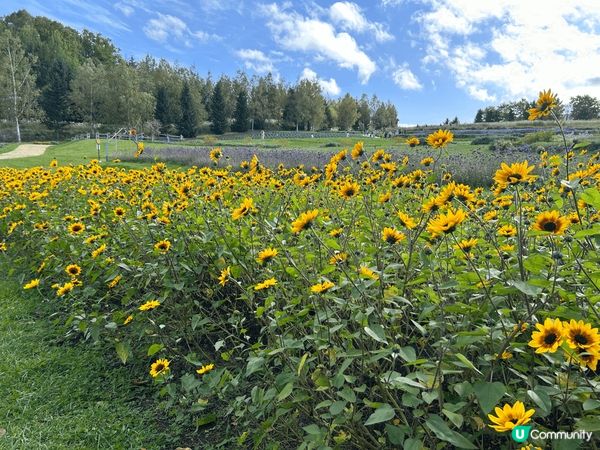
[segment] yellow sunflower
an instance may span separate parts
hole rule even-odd
[[[515,236],[517,233],[517,229],[515,226],[508,224],[504,224],[506,225],[502,225],[498,230],[498,233],[500,236],[507,237]]]
[[[563,234],[569,225],[570,221],[568,217],[563,216],[562,217],[558,211],[553,210],[540,213],[536,218],[536,222],[532,225],[534,230],[547,232],[558,235]]]
[[[150,300],[141,305],[138,309],[141,311],[148,311],[157,308],[159,305],[160,307],[160,302],[156,300]]]
[[[439,129],[439,130],[427,136],[427,142],[431,147],[438,148],[442,148],[453,141],[453,133],[448,130]]]
[[[598,361],[600,360],[600,347],[592,347],[590,348],[577,350],[576,359],[579,363],[580,367],[583,368],[587,367],[593,371],[597,370]]]
[[[382,231],[382,240],[390,244],[395,244],[407,238],[403,233],[399,231],[394,228],[389,227],[385,227]]]
[[[266,263],[273,259],[278,253],[277,249],[271,248],[266,248],[258,253],[256,260],[258,262],[262,264]]]
[[[307,211],[301,214],[296,220],[292,222],[291,227],[293,233],[297,234],[304,230],[305,230],[311,226],[313,222],[319,214],[318,208],[313,210]]]
[[[364,144],[361,140],[354,145],[354,146],[351,153],[352,158],[355,160],[362,156],[364,152]]]
[[[164,254],[168,252],[171,246],[171,244],[169,240],[161,240],[154,245],[154,248],[161,253]]]
[[[495,407],[496,416],[489,414],[488,415],[489,420],[496,425],[491,425],[489,426],[499,432],[511,431],[516,426],[524,425],[530,422],[532,417],[535,412],[535,409],[530,409],[526,411],[524,404],[520,401],[516,401],[514,405],[506,404],[501,408],[499,407]]]
[[[225,286],[225,285],[229,280],[231,272],[231,269],[229,265],[228,267],[222,270],[221,271],[219,277],[218,276],[219,283],[221,286]]]
[[[38,279],[33,279],[27,283],[23,286],[23,289],[28,290],[28,289],[32,289],[39,286],[40,282],[40,280]]]
[[[254,206],[254,202],[252,198],[246,198],[242,201],[241,205],[232,212],[232,216],[233,220],[237,220],[249,214],[255,210]]]
[[[199,375],[203,375],[211,371],[215,368],[215,364],[214,363],[210,363],[210,364],[203,365],[198,369],[196,371]]]
[[[558,105],[558,99],[557,95],[552,93],[550,89],[546,91],[540,91],[535,107],[528,110],[529,114],[528,120],[535,120],[538,118],[548,116],[553,109]]]
[[[435,218],[430,220],[426,229],[433,235],[437,235],[441,233],[447,234],[455,231],[456,227],[464,221],[468,215],[461,209],[454,211],[450,208],[446,214],[441,213]]]
[[[169,370],[170,361],[166,359],[158,359],[151,365],[150,374],[153,378],[156,378],[160,376],[168,373],[170,369]]]
[[[563,322],[563,335],[570,348],[577,349],[587,349],[598,346],[600,345],[600,336],[597,328],[592,328],[592,325],[588,323],[584,323],[582,320],[578,321],[571,319],[570,322]]]
[[[71,282],[67,282],[61,286],[57,289],[57,296],[61,297],[67,294],[72,291],[75,285]]]
[[[72,277],[76,277],[80,275],[81,273],[81,267],[76,264],[70,264],[65,268],[65,272]]]
[[[258,291],[270,288],[271,287],[276,285],[277,283],[276,279],[274,277],[257,284],[254,288],[255,291]]]
[[[474,238],[466,240],[461,240],[458,244],[454,245],[454,249],[461,250],[467,253],[471,251],[477,244],[478,243],[478,239],[472,239]]]
[[[69,225],[68,230],[70,234],[75,235],[81,234],[85,229],[85,225],[80,222],[76,222]]]
[[[430,157],[426,157],[420,161],[420,164],[426,167],[427,167],[434,163],[434,159]]]
[[[537,177],[530,174],[535,168],[535,166],[529,166],[527,161],[519,163],[514,163],[509,166],[505,162],[501,163],[501,168],[497,170],[494,176],[494,179],[497,184],[501,186],[514,185],[531,181]]]
[[[365,278],[369,278],[373,280],[377,280],[379,279],[379,275],[374,271],[368,267],[366,266],[360,266],[359,270],[359,274]]]
[[[417,225],[414,219],[407,214],[403,212],[399,212],[398,211],[397,216],[399,219],[401,224],[408,229],[414,229]]]
[[[419,145],[420,144],[420,140],[417,137],[413,136],[406,139],[405,143],[410,147],[413,148]]]
[[[323,293],[329,290],[335,286],[334,282],[328,281],[324,281],[326,282],[316,284],[312,286],[311,287],[310,289],[312,293],[316,293],[318,294]]]
[[[537,322],[536,327],[538,331],[534,331],[528,344],[531,347],[536,349],[535,353],[554,353],[562,343],[564,335],[564,330],[560,319],[554,319],[546,318],[543,324]]]
[[[339,187],[339,195],[343,198],[348,199],[354,196],[359,192],[360,188],[360,186],[355,182],[348,181],[344,183]]]

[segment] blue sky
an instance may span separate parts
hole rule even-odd
[[[406,124],[437,123],[457,115],[461,121],[472,121],[477,108],[523,97],[535,98],[539,90],[551,88],[564,100],[579,94],[600,95],[600,1],[528,0],[417,0],[330,1],[173,0],[3,0],[0,6],[0,16],[23,8],[35,15],[44,15],[80,30],[86,28],[109,37],[126,57],[140,58],[148,54],[187,66],[194,66],[201,75],[234,74],[240,68],[252,75],[270,71],[287,81],[294,82],[301,78],[317,79],[327,97],[335,98],[347,91],[358,97],[363,92],[393,102],[398,109],[400,122]]]

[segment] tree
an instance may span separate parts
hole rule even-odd
[[[71,104],[69,96],[70,92],[70,84],[72,77],[72,73],[65,61],[56,58],[49,69],[48,83],[43,90],[40,103],[45,113],[44,123],[51,129],[58,133],[68,122],[71,117]]]
[[[21,142],[20,122],[24,119],[36,117],[39,113],[37,100],[40,94],[35,85],[35,77],[32,68],[36,61],[35,56],[30,56],[26,54],[19,39],[9,30],[5,30],[0,36],[0,98],[5,105],[2,109],[6,111],[6,116],[15,123],[17,141]]]
[[[223,82],[221,79],[215,85],[211,100],[211,120],[212,124],[211,129],[216,134],[222,134],[226,132],[228,128],[228,118],[226,110]]]
[[[474,123],[480,123],[484,121],[484,114],[482,109],[478,109],[474,120]]]
[[[90,126],[90,132],[93,134],[102,107],[101,102],[107,98],[107,83],[105,69],[102,64],[94,64],[91,60],[87,60],[77,70],[71,84],[70,100],[75,111],[73,112],[87,120]]]
[[[320,85],[315,81],[304,79],[298,83],[296,90],[298,114],[298,122],[303,125],[305,130],[318,130],[324,119],[325,114],[324,99],[321,93]]]
[[[350,130],[359,117],[357,101],[349,94],[347,94],[338,102],[337,109],[338,114],[337,117],[337,123],[340,130]]]
[[[325,124],[328,129],[332,129],[332,128],[336,127],[338,114],[336,102],[326,100],[325,105]]]
[[[589,95],[579,95],[572,98],[571,99],[569,104],[571,109],[571,120],[588,120],[600,118],[600,101],[596,98]]]
[[[155,96],[156,102],[154,114],[154,118],[163,124],[167,124],[172,123],[171,119],[171,115],[169,113],[168,96],[167,89],[163,86],[159,86],[156,92]]]
[[[183,136],[188,138],[195,137],[197,124],[197,115],[195,106],[193,103],[188,82],[185,82],[181,94],[181,118],[179,124],[178,124],[180,132]]]
[[[241,132],[245,132],[248,130],[249,116],[248,100],[246,90],[244,89],[240,89],[236,101],[236,106],[234,116],[235,121],[233,127],[234,131]]]
[[[371,111],[369,103],[368,98],[364,93],[358,103],[358,118],[355,124],[356,129],[358,129],[364,132],[370,128],[371,122]]]
[[[300,118],[298,106],[298,97],[297,92],[295,88],[289,88],[287,92],[286,99],[283,112],[283,124],[284,128],[295,128],[297,131],[299,127],[299,122]]]
[[[148,121],[144,124],[144,130],[148,132],[149,133],[151,137],[151,141],[153,142],[156,136],[160,134],[160,132],[162,125],[157,119],[153,119]]]

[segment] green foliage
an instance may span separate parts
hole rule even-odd
[[[216,134],[223,134],[229,129],[229,123],[225,108],[226,109],[224,89],[222,80],[219,80],[216,85],[212,95],[211,104],[211,130]]]
[[[72,77],[71,70],[64,60],[55,59],[49,69],[48,82],[42,92],[40,103],[45,113],[44,121],[49,128],[57,132],[66,125],[68,121],[72,118],[72,110],[69,96],[70,94],[70,84]]]
[[[180,133],[186,138],[195,137],[196,133],[197,119],[197,113],[192,98],[189,84],[185,82],[181,95],[181,117],[179,123],[179,127]]]
[[[526,134],[522,139],[522,143],[531,144],[541,142],[551,142],[555,135],[554,131],[550,130],[540,131]]]
[[[235,119],[233,127],[233,131],[240,132],[246,132],[249,127],[249,119],[250,121],[249,112],[247,94],[245,90],[240,90],[237,97],[235,113]]]

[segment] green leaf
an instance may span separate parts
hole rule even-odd
[[[385,338],[385,333],[382,326],[377,324],[374,324],[369,327],[364,327],[365,332],[372,338],[377,341],[383,343],[387,344],[387,342]]]
[[[600,209],[600,191],[596,188],[588,188],[580,194],[580,198],[586,203],[592,206],[597,210]]]
[[[248,358],[248,360],[246,370],[246,377],[247,377],[256,372],[262,369],[265,359],[262,357],[252,357],[252,356]]]
[[[591,228],[578,231],[573,236],[577,239],[589,236],[594,236],[600,234],[600,227],[599,225],[595,225]]]
[[[414,348],[409,346],[404,346],[406,347],[401,347],[398,351],[399,356],[407,362],[414,362],[416,359],[416,352]]]
[[[164,345],[162,344],[155,343],[150,346],[147,353],[147,356],[151,356],[155,354],[164,348]]]
[[[395,413],[393,409],[389,404],[385,403],[375,410],[369,417],[365,423],[366,426],[388,421],[395,417]]]
[[[600,418],[591,416],[585,417],[577,421],[576,426],[576,430],[584,430],[590,432],[595,432],[600,431]]]
[[[539,295],[542,291],[541,287],[534,286],[526,282],[518,280],[509,280],[508,284],[513,286],[526,295],[531,296],[535,296]]]
[[[473,364],[470,360],[467,359],[464,355],[460,353],[456,353],[455,356],[464,364],[469,368],[475,371],[481,375],[483,375]]]
[[[341,401],[336,401],[331,404],[329,408],[329,411],[331,415],[335,416],[341,413],[347,404],[346,401],[340,400]]]
[[[301,357],[297,370],[297,374],[299,377],[301,373],[307,359],[308,355],[308,353],[306,353]]]
[[[506,392],[506,388],[505,385],[499,382],[484,382],[480,381],[473,384],[473,389],[481,407],[482,411],[486,414],[490,412],[497,405],[499,400],[503,397]]]
[[[460,414],[455,413],[450,411],[446,409],[442,409],[442,413],[458,428],[461,428],[464,422],[464,417]]]
[[[474,445],[466,438],[462,435],[450,429],[443,419],[439,415],[431,414],[425,423],[430,430],[440,439],[450,443],[458,448],[471,449],[475,449],[478,448]]]
[[[399,446],[402,444],[405,434],[405,432],[400,428],[394,425],[390,424],[386,424],[385,429],[386,433],[391,444]]]
[[[126,363],[130,354],[129,346],[123,342],[117,342],[115,345],[115,349],[117,354],[119,358],[123,364],[127,364]]]
[[[405,450],[421,450],[425,447],[424,446],[421,440],[412,438],[411,438],[404,441],[403,448]]]
[[[288,397],[292,392],[294,387],[294,381],[287,383],[279,393],[278,397],[277,395],[277,401],[281,401]]]
[[[202,416],[196,420],[196,425],[200,427],[211,423],[215,422],[217,418],[217,415],[213,413]]]
[[[583,409],[586,411],[592,410],[600,408],[600,401],[593,399],[587,399],[583,404]]]
[[[550,398],[546,392],[538,388],[537,391],[529,390],[527,392],[529,396],[540,409],[545,413],[549,413],[552,409],[552,402]]]

